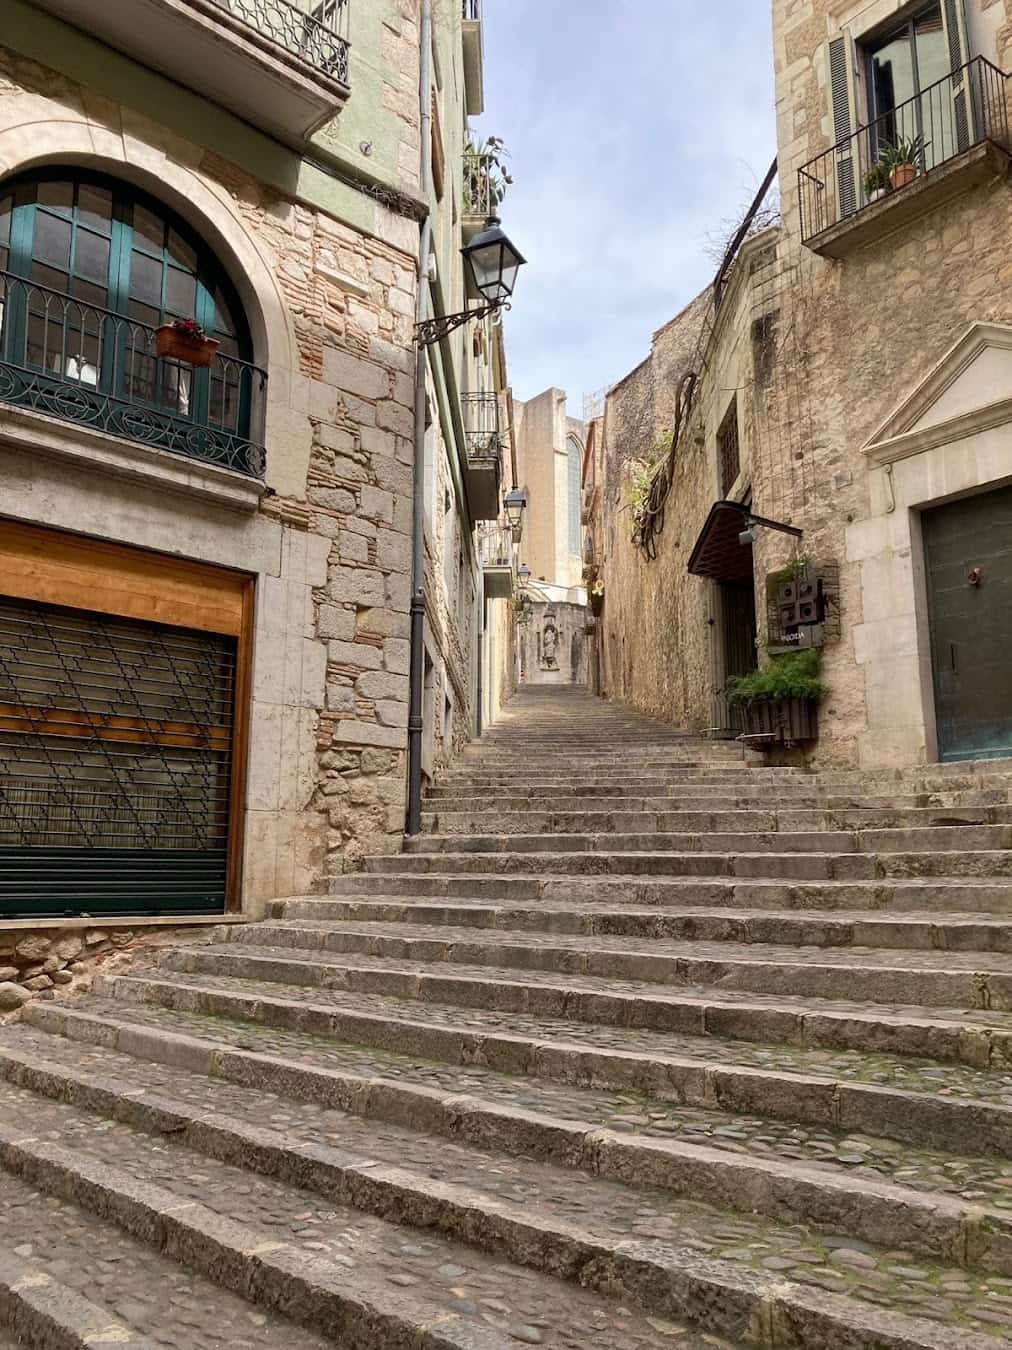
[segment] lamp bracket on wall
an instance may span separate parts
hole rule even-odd
[[[479,321],[495,313],[512,308],[508,302],[493,302],[478,308],[443,316],[432,317],[415,325],[415,338],[419,345],[424,347],[432,345],[440,341],[458,328],[473,320]]]

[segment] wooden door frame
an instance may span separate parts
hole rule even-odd
[[[232,915],[242,911],[242,867],[246,828],[246,808],[251,712],[251,683],[256,577],[233,569],[189,560],[160,552],[0,517],[0,593],[20,599],[235,637],[237,642],[233,712],[225,912]]]

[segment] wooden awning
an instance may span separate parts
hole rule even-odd
[[[755,515],[747,504],[730,501],[718,501],[711,509],[690,557],[687,569],[690,574],[726,582],[751,584],[753,580],[753,550],[751,544],[741,544],[738,537],[751,523],[800,538],[803,533],[801,529]]]

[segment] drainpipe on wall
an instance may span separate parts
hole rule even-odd
[[[408,767],[406,833],[415,836],[421,831],[424,647],[424,497],[427,349],[419,343],[416,347],[412,548],[408,733]],[[432,14],[431,0],[422,0],[419,37],[420,75],[420,190],[425,203],[431,202],[432,176],[431,153],[431,82]],[[431,235],[431,216],[427,215],[420,228],[416,316],[419,322],[428,316],[427,292]]]

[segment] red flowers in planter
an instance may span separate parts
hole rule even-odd
[[[155,343],[157,355],[177,360],[198,367],[210,367],[220,345],[219,341],[206,336],[204,329],[193,319],[177,319],[171,323],[162,325],[155,330]]]

